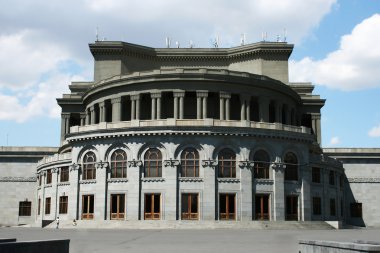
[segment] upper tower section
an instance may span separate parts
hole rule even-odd
[[[94,72],[94,83],[116,76],[131,74],[131,73],[152,70],[161,70],[177,68],[195,68],[222,69],[249,73],[267,76],[289,85],[288,72],[288,61],[293,49],[293,45],[282,42],[261,42],[230,48],[152,48],[124,42],[114,41],[99,41],[89,44],[90,49],[95,61]]]

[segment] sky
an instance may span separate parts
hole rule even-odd
[[[120,40],[152,47],[165,47],[165,38],[170,37],[173,42],[178,41],[181,47],[189,47],[190,39],[196,47],[212,47],[213,40],[218,36],[220,47],[234,47],[240,44],[241,33],[246,35],[246,44],[261,41],[263,32],[267,34],[267,41],[276,41],[278,34],[282,40],[286,33],[286,42],[296,45],[289,60],[290,82],[311,82],[315,86],[314,93],[327,100],[322,110],[322,147],[380,147],[380,1],[376,0],[194,0],[68,0],[64,1],[20,0],[0,0],[0,86],[0,146],[58,146],[60,134],[60,109],[55,99],[69,92],[68,87],[71,81],[93,81],[93,59],[87,46],[96,40],[96,29],[100,40]]]

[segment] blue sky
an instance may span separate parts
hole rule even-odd
[[[0,146],[58,146],[60,133],[60,109],[54,100],[68,90],[68,84],[72,81],[93,80],[93,61],[87,45],[95,40],[95,29],[99,26],[99,37],[108,40],[121,40],[153,47],[165,47],[165,37],[169,36],[173,42],[178,41],[182,47],[187,47],[191,39],[197,47],[210,47],[212,39],[219,35],[222,47],[238,46],[241,34],[245,32],[248,43],[260,41],[262,32],[267,32],[269,40],[273,40],[286,29],[288,42],[296,45],[289,63],[291,81],[311,81],[315,86],[315,93],[328,100],[322,111],[322,137],[323,147],[380,147],[380,1],[370,0],[285,0],[279,1],[271,0],[195,0],[191,1],[179,0],[144,1],[132,0],[84,0],[80,1],[0,0],[0,5],[8,7],[0,9]]]

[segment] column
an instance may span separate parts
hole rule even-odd
[[[136,120],[139,120],[140,118],[140,110],[141,98],[139,94],[138,97],[136,99]]]
[[[179,167],[179,161],[177,160],[173,160],[172,158],[169,160],[164,160],[163,167],[163,176],[165,179],[165,184],[171,187],[167,187],[164,193],[165,207],[164,213],[164,217],[162,217],[166,220],[177,220],[177,214],[181,214],[179,209],[177,213],[177,208],[181,206],[177,204],[177,192],[178,183],[177,185],[178,180],[177,175],[178,175],[177,170],[178,165]]]
[[[260,122],[269,122],[269,98],[267,97],[259,97],[259,116]]]
[[[117,97],[119,98],[115,98],[111,99],[112,109],[112,122],[120,122],[121,120],[121,97]]]
[[[246,103],[245,98],[241,96],[241,119],[242,121],[246,120]]]
[[[312,123],[312,127],[313,131],[316,136],[318,144],[322,145],[321,144],[321,114],[319,113],[312,113],[311,116]]]
[[[250,98],[249,96],[246,100],[246,120],[250,121],[251,120],[250,117],[250,101],[251,103]]]
[[[253,218],[253,204],[252,202],[254,198],[253,197],[253,180],[252,171],[254,164],[253,162],[249,161],[241,161],[239,165],[241,174],[241,221],[251,221]]]
[[[105,113],[106,109],[105,106],[105,102],[103,101],[99,103],[99,122],[105,122],[106,120]]]
[[[62,142],[65,138],[66,133],[67,135],[68,121],[69,123],[70,114],[68,113],[61,113],[61,140]]]
[[[91,116],[89,108],[87,108],[86,111],[86,125],[90,125],[91,120]]]
[[[86,113],[84,112],[85,113],[80,113],[80,126],[84,126],[86,122],[85,123],[86,119]]]
[[[201,112],[202,108],[202,97],[197,96],[197,119],[201,119],[202,115],[202,110]]]
[[[207,117],[207,97],[208,96],[202,98],[202,105],[203,103],[202,107],[203,113],[202,112],[203,116],[203,119],[206,119]]]
[[[129,182],[133,182],[135,184],[134,186],[129,188],[127,193],[126,196],[126,202],[127,206],[126,211],[126,215],[128,220],[138,220],[139,218],[140,204],[140,190],[139,185],[141,180],[140,175],[141,175],[140,170],[141,170],[142,162],[138,160],[133,159],[133,160],[128,161],[127,176]],[[144,208],[143,206],[140,208]]]
[[[75,164],[70,165],[69,168],[70,172],[69,176],[70,180],[70,185],[67,187],[69,188],[67,192],[68,200],[68,210],[69,220],[73,220],[74,219],[79,220],[80,218],[80,213],[78,209],[80,205],[79,201],[81,201],[79,187],[80,171],[80,167],[79,165],[74,163]]]
[[[161,119],[161,96],[159,96],[156,98],[157,106],[157,119]]]
[[[174,114],[175,118],[184,119],[184,102],[185,92],[183,91],[175,91],[174,93],[173,91],[174,101]]]
[[[182,97],[181,95],[179,98],[180,102],[179,100],[179,105],[180,109],[179,110],[180,114],[179,118],[180,116],[180,119],[184,119],[184,95],[185,95],[184,93]]]
[[[136,113],[136,100],[132,100],[132,95],[131,98],[131,120],[135,120],[136,116],[135,111]]]
[[[138,120],[140,117],[140,94],[130,95],[131,103],[131,120]]]
[[[230,102],[231,98],[229,97],[227,97],[225,102],[226,104],[225,103],[226,109],[226,120],[230,120]]]
[[[203,200],[201,203],[203,212],[202,215],[203,220],[214,220],[218,218],[217,215],[217,200],[216,181],[217,183],[215,171],[216,161],[210,160],[203,160],[202,163],[203,168],[204,172],[204,183]]]
[[[69,113],[67,117],[66,115],[65,122],[65,135],[69,133],[70,131],[70,115]]]
[[[176,96],[174,96],[174,113],[173,117],[174,119],[178,119],[178,97]]]
[[[220,120],[224,120],[224,116],[225,114],[224,110],[225,106],[224,103],[224,98],[220,96],[220,111],[219,109],[220,115]]]
[[[158,110],[158,105],[157,98],[160,98],[161,97],[161,93],[151,93],[151,119],[154,120],[158,118],[158,113],[157,108]]]
[[[91,123],[89,124],[95,124],[95,120],[96,118],[95,113],[95,109],[94,105],[90,107]]]
[[[274,214],[273,220],[278,221],[285,220],[285,197],[284,178],[285,166],[281,163],[272,164],[272,165],[274,180],[274,209],[273,216]],[[280,158],[278,156],[275,161],[280,162]]]

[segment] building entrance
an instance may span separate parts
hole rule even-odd
[[[181,197],[181,219],[184,220],[198,220],[199,218],[198,205],[198,194],[194,193],[183,193]]]
[[[160,207],[161,201],[161,194],[153,193],[147,193],[149,194],[145,194],[145,198],[144,215],[144,219],[147,220],[159,220],[161,217],[161,205]]]
[[[270,209],[269,196],[270,195],[266,194],[255,195],[255,219],[258,220],[269,220],[270,218]]]
[[[236,218],[236,206],[235,202],[236,194],[220,194],[219,197],[219,219],[222,220],[235,220]]]
[[[286,196],[286,215],[285,219],[288,220],[292,220],[297,221],[298,219],[298,196]]]
[[[83,195],[82,198],[82,219],[85,220],[90,220],[94,218],[94,195]]]
[[[125,194],[112,194],[111,197],[111,208],[110,206],[111,214],[111,220],[123,220],[125,217]]]

